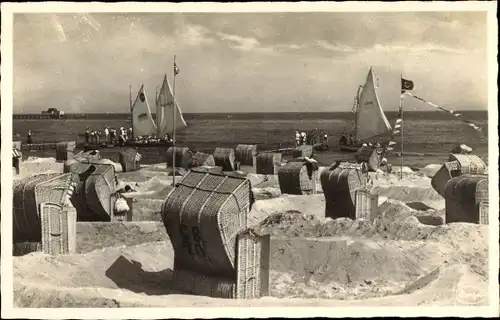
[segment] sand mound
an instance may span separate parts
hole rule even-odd
[[[435,191],[431,186],[430,179],[426,177],[414,176],[400,181],[395,175],[373,175],[372,178],[373,184],[371,188],[371,192],[392,199],[401,201],[407,203],[416,203],[418,202],[427,207],[438,210],[443,209],[445,205],[444,198]]]
[[[319,217],[324,217],[325,200],[323,194],[311,195],[288,195],[284,194],[279,197],[266,200],[260,200],[256,201],[248,217],[248,221],[250,225],[257,224],[274,213],[285,212],[289,210],[293,210],[298,212]]]
[[[420,173],[422,173],[422,175],[426,177],[431,178],[439,171],[443,164],[429,164],[420,170]]]
[[[279,188],[273,187],[266,187],[264,188],[252,188],[252,190],[254,194],[255,200],[264,200],[276,198],[281,196],[281,191]]]
[[[388,295],[402,289],[407,284],[417,279],[442,263],[434,256],[440,251],[437,243],[430,243],[424,246],[417,243],[410,243],[403,246],[396,241],[378,241],[324,238],[320,239],[299,239],[290,239],[276,240],[272,254],[272,282],[282,283],[283,290],[278,290],[282,297],[296,297],[301,296],[331,298],[353,298]],[[300,286],[285,288],[287,283]]]
[[[150,242],[163,241],[167,238],[166,230],[162,222],[142,221],[144,222],[77,222],[77,253],[85,253],[100,249],[112,247],[131,246],[142,244]]]
[[[55,161],[55,158],[35,158],[30,160],[24,161],[20,164],[20,175],[12,177],[15,179],[20,179],[38,174],[45,173],[63,173],[63,163],[59,163]]]

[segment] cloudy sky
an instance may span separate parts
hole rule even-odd
[[[127,112],[129,101],[129,84],[133,85],[134,98],[141,84],[145,85],[152,109],[156,86],[160,85],[165,73],[172,79],[173,54],[181,71],[176,80],[176,96],[184,112],[341,111],[350,110],[357,86],[363,83],[371,65],[379,78],[379,95],[385,110],[396,110],[398,105],[400,74],[416,83],[414,93],[435,103],[460,109],[487,109],[487,36],[486,13],[410,13],[331,13],[244,13],[64,14],[16,14],[14,18],[14,112],[38,112],[51,106],[70,112]],[[409,101],[411,109],[429,110],[427,106]]]

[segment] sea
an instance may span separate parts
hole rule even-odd
[[[257,144],[260,151],[289,147],[294,146],[295,130],[306,131],[317,129],[329,136],[329,150],[315,153],[315,158],[323,165],[328,165],[337,160],[352,160],[355,154],[338,150],[338,141],[344,131],[349,132],[352,127],[352,112],[332,113],[305,113],[187,113],[183,115],[189,127],[178,132],[176,136],[177,146],[187,147],[196,152],[213,153],[216,147],[227,147],[234,148],[239,144]],[[396,155],[401,149],[401,136],[396,137],[395,154],[388,157],[389,162],[396,166],[403,165],[416,168],[420,168],[432,163],[442,163],[447,160],[450,150],[460,144],[466,144],[487,163],[488,151],[488,111],[461,111],[462,116],[459,120],[446,112],[421,112],[409,111],[404,113],[403,130],[403,157]],[[83,134],[86,128],[103,130],[105,126],[115,128],[130,127],[130,119],[128,114],[93,114],[87,119],[69,120],[13,120],[13,134],[19,134],[22,141],[26,141],[28,130],[32,130],[33,143],[56,142],[74,140],[83,142]],[[146,164],[166,162],[166,147],[141,147],[140,152],[143,156],[142,162]],[[118,162],[119,148],[101,149],[102,156]],[[55,157],[55,149],[42,151],[26,151],[24,156]],[[460,119],[467,119],[481,128],[482,132],[475,131]],[[385,112],[391,124],[395,123],[397,112]]]

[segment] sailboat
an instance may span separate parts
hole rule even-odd
[[[361,147],[364,142],[387,142],[393,130],[383,110],[379,99],[377,93],[373,68],[371,67],[369,71],[365,82],[363,86],[359,86],[355,99],[353,110],[354,119],[353,120],[353,127],[351,133],[354,143],[351,143],[349,137],[344,136],[339,141],[339,147],[341,151],[356,152]]]
[[[134,103],[133,103],[131,107],[131,116],[132,128],[134,137],[143,136],[147,136],[156,133],[157,127],[156,123],[153,119],[149,105],[144,87],[142,84],[140,88]]]
[[[175,130],[178,131],[188,127],[181,110],[175,99],[166,75],[165,76],[160,91],[155,99],[156,111],[156,119],[153,118],[143,84],[142,84],[135,101],[131,106],[131,113],[132,127],[134,138],[141,136],[156,136],[157,139],[166,135],[172,135],[175,125]],[[168,145],[169,141],[165,141],[159,145]],[[174,110],[176,112],[175,123],[173,115]],[[136,144],[134,141],[132,144]]]
[[[187,124],[184,118],[181,110],[174,96],[166,75],[165,76],[160,91],[156,100],[156,136],[161,137],[167,135],[172,135],[175,126],[176,133],[177,131],[187,128]],[[175,120],[173,114],[175,111]]]

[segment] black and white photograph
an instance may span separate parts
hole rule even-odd
[[[496,2],[409,2],[253,3],[121,3],[2,3],[2,111],[1,118],[2,200],[2,316],[29,315],[40,317],[145,318],[153,308],[172,308],[174,317],[324,317],[385,315],[402,316],[498,316],[498,168],[497,35]],[[112,308],[135,308],[123,313],[111,313]],[[150,313],[151,318],[170,316],[166,312]],[[206,307],[221,307],[221,314]],[[184,314],[174,308],[189,308]]]

